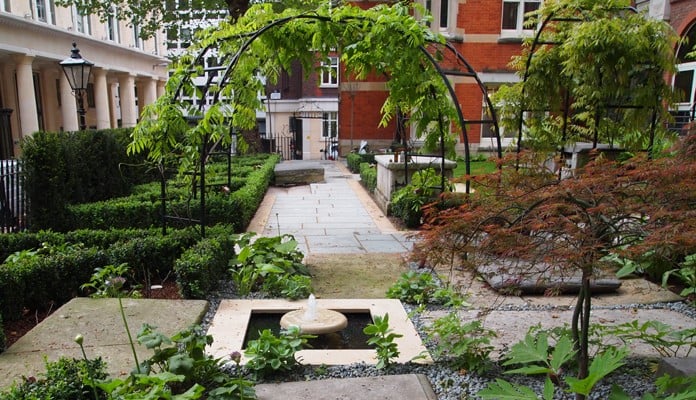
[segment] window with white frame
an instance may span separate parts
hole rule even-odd
[[[338,76],[339,72],[338,67],[338,57],[333,56],[328,58],[328,62],[322,62],[321,85],[323,87],[334,87],[338,86]]]
[[[0,0],[0,11],[9,12],[11,11],[11,4],[10,0]]]
[[[107,32],[107,36],[108,40],[120,43],[120,37],[119,22],[116,17],[117,13],[117,9],[113,9],[111,15],[107,17],[106,26]]]
[[[497,142],[495,130],[495,126],[493,122],[483,122],[481,125],[481,146],[493,149],[497,148]],[[515,139],[515,132],[506,132],[498,119],[498,127],[501,140],[501,145],[504,147],[509,146]],[[482,121],[492,121],[492,114],[485,97],[482,97]],[[490,99],[493,96],[500,86],[499,84],[491,85],[487,83],[486,90]],[[494,103],[494,107],[499,108]],[[496,116],[500,119],[500,115]]]
[[[541,4],[541,0],[504,0],[502,7],[502,21],[501,32],[502,36],[515,37],[519,37],[531,33],[531,29],[526,29],[525,24],[528,19],[527,14],[537,10]]]
[[[55,7],[54,0],[31,0],[30,4],[32,9],[33,18],[38,21],[48,23],[55,25],[56,24],[55,15]]]
[[[693,118],[696,111],[696,59],[690,58],[688,55],[693,48],[693,43],[696,43],[696,22],[689,29],[684,36],[686,40],[681,44],[677,54],[677,72],[673,78],[673,86],[678,98],[674,108],[670,111],[674,118],[674,123],[670,128],[680,134],[685,133],[684,129]]]
[[[458,1],[454,0],[426,0],[424,4],[425,8],[429,11],[432,16],[432,21],[430,25],[433,30],[446,31],[450,30],[450,28],[454,28],[454,22],[452,18],[456,13]]]
[[[73,24],[76,31],[87,35],[91,35],[91,24],[89,15],[82,15],[77,8],[73,4],[72,8],[72,12]]]
[[[338,138],[338,112],[322,112],[322,138]]]

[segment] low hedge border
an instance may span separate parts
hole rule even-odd
[[[175,261],[174,268],[176,278],[181,294],[184,298],[205,299],[207,295],[217,289],[220,281],[226,278],[229,273],[229,263],[235,254],[234,248],[235,244],[232,230],[222,230],[217,233],[213,233],[187,250]]]
[[[90,203],[67,206],[67,211],[70,215],[69,219],[72,223],[71,230],[84,229],[137,228],[146,228],[161,225],[161,203],[150,195],[140,193],[137,195]],[[246,177],[244,184],[235,179],[235,186],[240,188],[228,195],[220,192],[209,191],[206,197],[206,221],[208,225],[223,224],[233,224],[237,232],[243,232],[259,206],[272,179],[274,168],[279,159],[277,155],[269,155],[261,165],[257,165]],[[200,198],[191,200],[177,195],[177,199],[168,202],[168,213],[173,215],[198,219],[200,214]]]
[[[26,254],[13,257],[18,259],[0,264],[0,315],[6,320],[13,320],[20,317],[23,309],[42,309],[53,303],[53,307],[61,305],[79,294],[79,287],[89,280],[95,268],[127,262],[133,274],[132,279],[137,282],[144,282],[146,273],[151,277],[156,274],[161,278],[173,271],[177,260],[188,249],[200,242],[199,232],[195,229],[171,230],[164,236],[156,229],[139,230],[133,229],[101,231],[95,230],[82,230],[64,234],[49,232],[9,234],[1,237],[18,235],[21,240],[14,241],[16,250]],[[218,228],[212,232],[226,231],[228,236],[232,236],[232,227]],[[189,284],[184,281],[177,281],[180,286]],[[19,248],[19,243],[27,247]],[[34,255],[31,250],[38,250]]]
[[[374,193],[377,183],[377,171],[373,164],[367,163],[360,163],[360,172],[361,182],[367,189],[370,193]]]

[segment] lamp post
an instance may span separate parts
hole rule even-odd
[[[75,94],[77,101],[78,108],[79,126],[80,130],[86,130],[86,123],[84,103],[84,95],[86,91],[92,68],[94,64],[82,58],[75,42],[72,45],[71,56],[60,63],[72,90]]]

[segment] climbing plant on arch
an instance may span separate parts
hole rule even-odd
[[[464,132],[463,137],[467,141],[465,120],[453,89],[437,61],[445,58],[444,53],[454,51],[441,36],[433,33],[427,25],[427,18],[418,21],[413,14],[427,14],[419,5],[401,2],[364,9],[350,5],[333,7],[326,1],[310,11],[289,8],[277,13],[270,4],[256,4],[235,23],[224,22],[213,28],[199,32],[193,45],[175,64],[175,69],[168,82],[165,95],[146,108],[134,132],[130,150],[136,152],[147,150],[151,159],[160,162],[174,152],[185,155],[181,168],[187,172],[196,162],[201,144],[207,142],[229,143],[232,138],[230,126],[240,129],[252,129],[256,123],[256,111],[264,108],[257,94],[264,91],[265,79],[276,83],[281,70],[290,71],[291,62],[298,59],[306,73],[316,73],[329,54],[338,53],[346,73],[361,79],[373,74],[387,76],[388,99],[381,105],[382,117],[381,124],[386,124],[400,112],[410,115],[410,123],[415,124],[417,135],[427,142],[454,142],[449,130],[451,126]],[[216,77],[206,80],[201,60],[216,55],[222,66]],[[202,99],[212,95],[213,101],[207,106],[190,107],[181,102],[182,95]],[[457,55],[455,65],[478,79],[474,71],[461,57]],[[480,80],[479,87],[488,99]],[[492,121],[497,131],[497,123],[494,117]],[[189,124],[193,116],[196,124]],[[466,156],[468,166],[468,144]]]
[[[520,74],[520,82],[502,89],[499,94],[501,122],[509,132],[518,132],[518,146],[524,145],[539,150],[553,150],[574,142],[606,143],[633,151],[651,149],[655,136],[666,135],[665,122],[669,121],[668,106],[674,98],[671,88],[664,77],[675,70],[674,48],[676,37],[669,24],[649,17],[632,9],[629,0],[547,0],[530,19],[529,27],[537,27],[535,35],[526,39],[522,53],[510,63]]]

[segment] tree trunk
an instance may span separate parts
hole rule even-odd
[[[574,312],[571,327],[577,353],[576,358],[578,366],[578,370],[577,379],[583,379],[588,376],[589,362],[589,338],[591,303],[591,296],[590,285],[591,269],[583,268],[582,284]],[[576,394],[576,400],[585,400],[585,396],[581,394]]]

